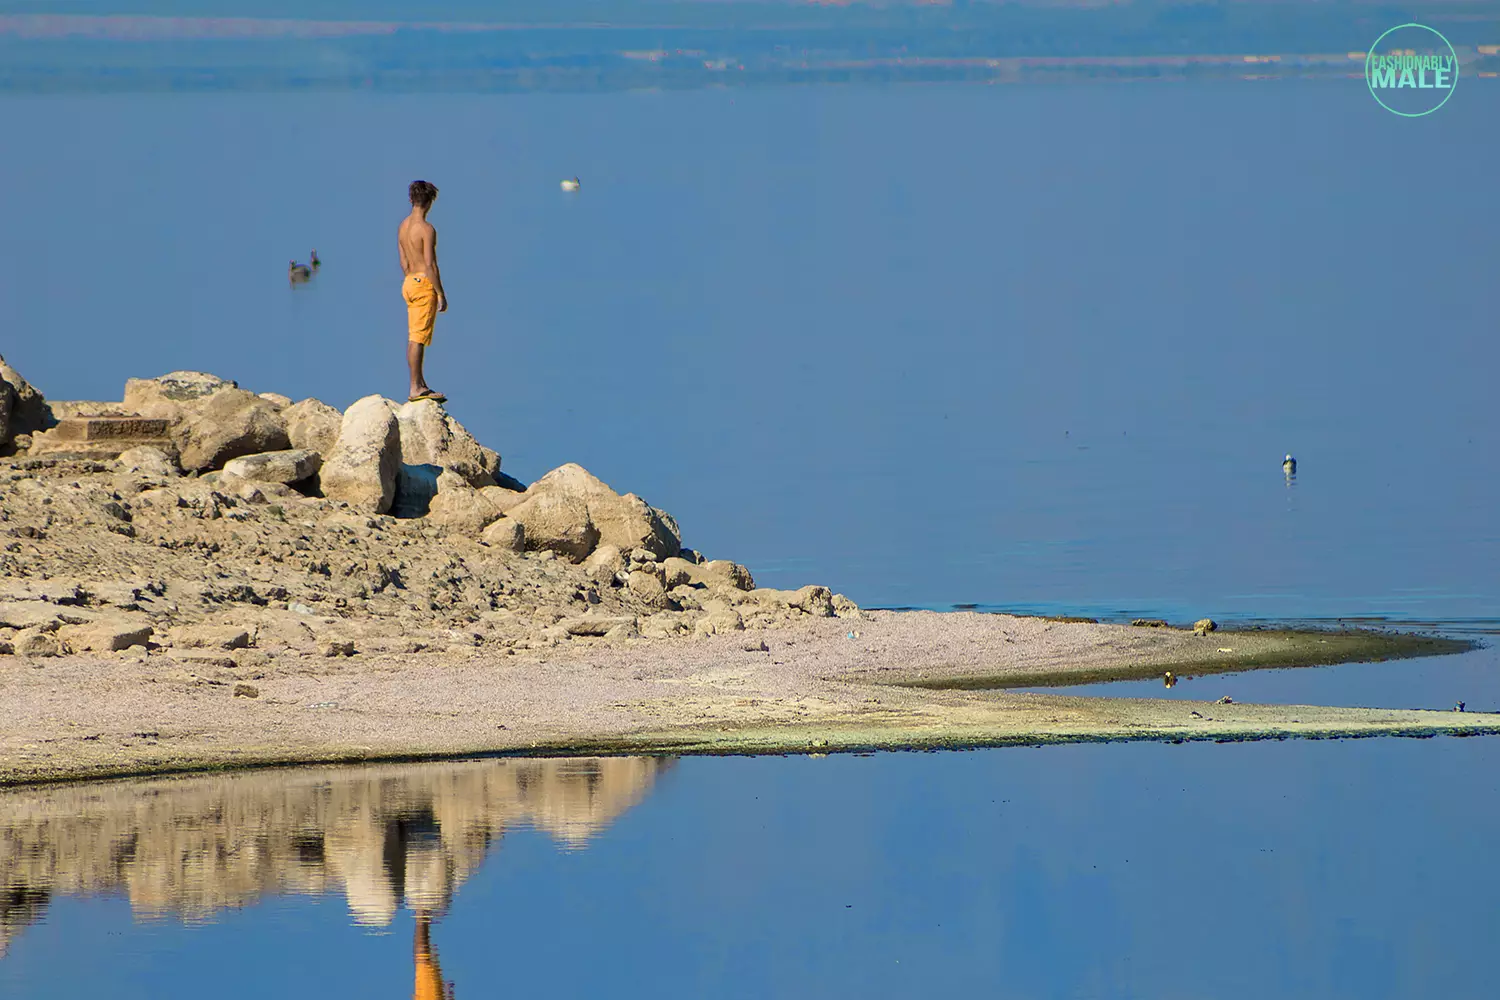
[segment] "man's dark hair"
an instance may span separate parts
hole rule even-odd
[[[438,188],[430,182],[423,180],[416,180],[409,185],[409,196],[412,205],[423,209],[430,208],[438,193]]]

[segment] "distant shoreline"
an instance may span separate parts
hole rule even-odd
[[[0,13],[0,93],[101,93],[174,91],[597,92],[842,84],[1012,83],[1320,79],[1362,79],[1365,48],[1392,25],[1385,10],[1361,3],[1106,6],[975,4],[958,7],[666,2],[643,5],[594,3],[548,8],[549,22],[411,19],[394,10],[360,19]],[[1419,15],[1452,41],[1465,82],[1500,77],[1500,2],[1424,4]]]

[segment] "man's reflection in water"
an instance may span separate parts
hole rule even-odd
[[[413,1000],[454,1000],[453,983],[444,984],[437,955],[430,942],[430,914],[420,909],[417,914],[414,942],[415,977]]]
[[[398,813],[387,820],[384,832],[384,867],[394,899],[412,906],[416,919],[413,944],[415,972],[413,1000],[452,1000],[453,983],[444,984],[437,954],[431,943],[431,921],[445,912],[451,902],[454,888],[451,866],[442,849],[441,827],[430,807],[415,807]]]

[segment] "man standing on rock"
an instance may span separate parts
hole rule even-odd
[[[409,339],[407,355],[410,373],[409,401],[428,399],[441,403],[447,398],[426,385],[423,372],[425,350],[431,343],[437,313],[446,311],[448,305],[437,263],[436,250],[437,234],[427,215],[438,194],[436,186],[426,180],[415,180],[408,186],[412,210],[399,227],[398,244],[403,275],[403,296],[408,307]]]

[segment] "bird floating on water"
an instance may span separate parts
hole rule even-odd
[[[305,283],[310,280],[312,273],[311,268],[306,265],[300,264],[294,261],[289,261],[289,281],[293,284]]]
[[[561,191],[569,192],[575,192],[579,190],[581,186],[579,178],[575,176],[573,179],[566,179],[560,182]]]
[[[1285,475],[1289,478],[1295,476],[1296,473],[1297,463],[1294,457],[1288,453],[1285,457],[1282,466]]]
[[[316,271],[321,267],[321,262],[315,249],[311,251],[310,258],[310,266],[312,271]]]

